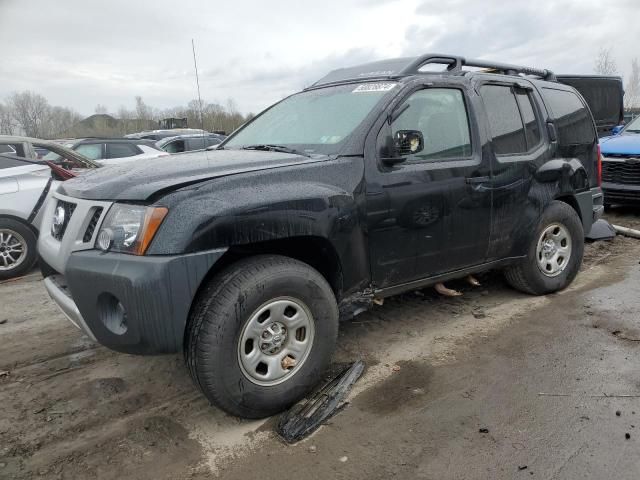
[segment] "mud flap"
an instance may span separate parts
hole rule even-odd
[[[279,435],[288,443],[294,443],[304,438],[314,432],[326,421],[347,405],[345,400],[351,388],[360,377],[364,369],[365,365],[363,361],[359,360],[328,382],[311,397],[298,403],[280,417],[276,430]]]

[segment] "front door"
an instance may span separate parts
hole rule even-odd
[[[460,269],[484,262],[488,247],[491,219],[491,191],[483,186],[490,181],[490,158],[483,158],[480,137],[472,105],[478,98],[470,98],[463,88],[433,85],[425,85],[409,93],[392,107],[393,112],[376,133],[376,147],[366,149],[367,212],[372,280],[377,289]],[[384,158],[392,154],[388,146],[393,144],[394,135],[400,131],[416,131],[422,133],[423,143],[421,150],[404,156],[400,163],[392,163]]]

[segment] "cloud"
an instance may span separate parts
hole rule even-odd
[[[327,0],[320,2],[237,0],[233,2],[210,2],[203,0],[137,2],[117,0],[106,2],[31,0],[0,0],[0,101],[13,91],[30,89],[41,93],[54,104],[70,106],[88,115],[98,103],[107,105],[113,112],[121,105],[132,107],[135,95],[142,95],[146,102],[159,108],[185,104],[196,96],[191,40],[195,38],[203,99],[222,103],[232,97],[243,112],[261,110],[277,100],[307,86],[331,70],[374,60],[436,51],[550,68],[560,72],[591,73],[596,53],[601,46],[613,46],[620,70],[626,72],[633,56],[637,56],[640,35],[634,22],[640,14],[638,0],[617,0],[614,7],[605,9],[597,0],[482,1],[462,0]]]

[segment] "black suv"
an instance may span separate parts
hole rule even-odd
[[[426,54],[418,58],[395,59],[333,71],[312,86],[275,104],[231,135],[217,150],[186,154],[190,161],[176,163],[172,157],[113,168],[63,183],[48,204],[39,243],[47,291],[75,324],[103,345],[123,353],[150,354],[183,351],[192,378],[209,400],[228,412],[245,417],[263,417],[279,411],[300,399],[317,383],[334,350],[339,320],[352,317],[385,297],[487,269],[503,269],[509,283],[521,291],[540,296],[563,289],[572,282],[582,263],[584,236],[602,210],[596,125],[582,97],[571,87],[558,83],[551,71]],[[423,71],[441,64],[442,72]]]

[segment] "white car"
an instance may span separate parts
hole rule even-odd
[[[105,165],[117,164],[134,160],[148,159],[162,157],[169,154],[156,147],[153,141],[139,139],[101,138],[88,138],[86,139],[80,139],[63,143],[64,146],[77,152],[90,159]],[[55,160],[55,154],[51,154],[44,157],[45,160]]]
[[[50,152],[55,152],[57,159],[54,163],[60,168],[78,173],[80,169],[95,168],[100,166],[75,152],[55,143],[26,137],[0,136],[0,280],[25,274],[33,267],[37,259],[36,243],[42,216],[42,207],[51,193],[63,178],[56,173],[42,160],[37,159],[36,149],[43,149]]]

